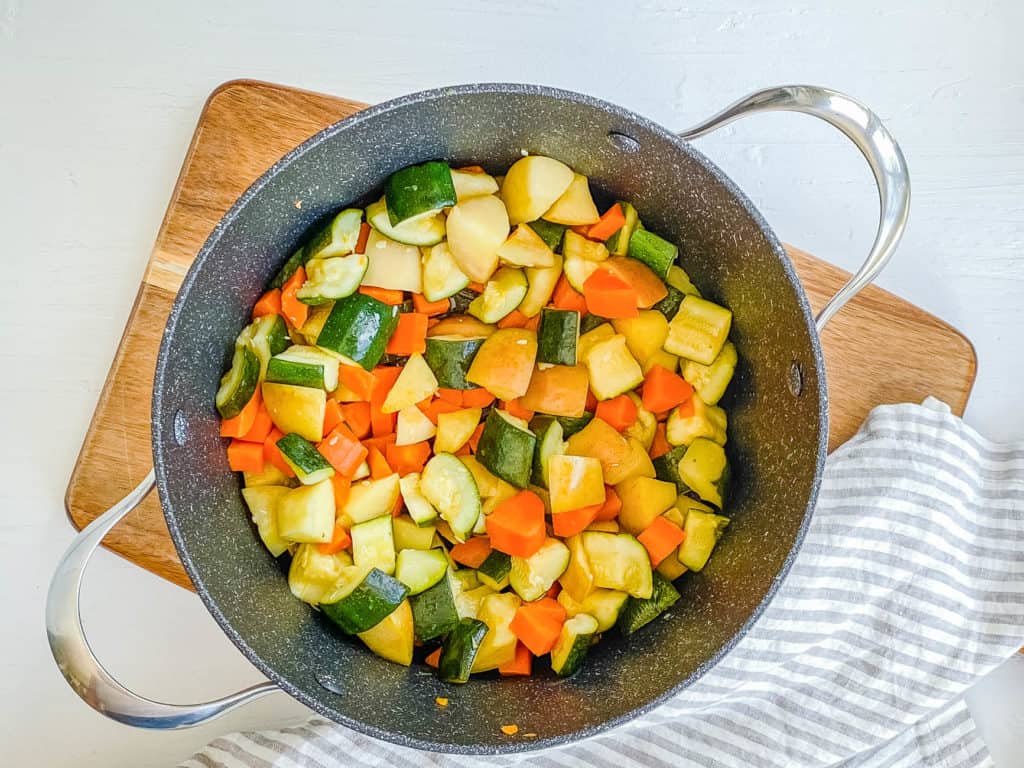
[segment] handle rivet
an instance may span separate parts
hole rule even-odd
[[[178,446],[183,446],[186,442],[188,438],[188,420],[182,409],[175,412],[173,419],[173,439]]]
[[[799,362],[794,360],[790,366],[788,374],[787,382],[790,393],[795,397],[801,396],[803,389],[803,367]]]

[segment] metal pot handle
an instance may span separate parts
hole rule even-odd
[[[144,499],[155,486],[155,473],[151,470],[139,485],[110,509],[98,517],[77,535],[62,557],[50,584],[46,606],[47,637],[56,663],[73,690],[94,709],[112,719],[129,725],[158,729],[176,729],[190,727],[215,718],[241,705],[279,689],[274,683],[265,682],[222,698],[198,704],[186,705],[166,704],[139,696],[122,685],[102,666],[90,647],[82,625],[79,597],[84,570],[97,546],[109,531]]]
[[[856,274],[836,293],[814,319],[819,334],[838,310],[857,293],[873,281],[889,261],[904,232],[909,211],[910,197],[910,182],[906,162],[898,144],[876,115],[864,105],[849,96],[827,88],[803,85],[787,85],[757,91],[743,98],[706,120],[679,133],[680,137],[690,140],[703,136],[741,117],[762,112],[777,111],[800,112],[818,117],[839,130],[856,145],[866,159],[874,175],[880,199],[880,218],[875,240],[866,260]]]

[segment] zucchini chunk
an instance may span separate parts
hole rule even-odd
[[[459,623],[459,617],[453,592],[453,581],[450,570],[438,582],[424,591],[409,599],[413,615],[415,636],[417,640],[424,642],[447,634]]]
[[[433,506],[423,495],[420,489],[420,473],[411,473],[401,478],[399,482],[401,495],[409,515],[417,526],[430,526],[437,518],[437,511]]]
[[[350,532],[354,564],[359,568],[370,569],[377,569],[389,575],[394,573],[396,565],[396,554],[394,543],[392,519],[390,515],[384,515],[352,526]]]
[[[611,254],[623,256],[628,255],[629,242],[639,223],[637,209],[631,204],[621,200],[616,202],[621,208],[625,217],[625,224],[605,242]]]
[[[330,392],[338,388],[339,368],[339,361],[337,356],[317,347],[302,345],[294,345],[269,360],[266,375],[266,381],[323,389]]]
[[[563,437],[563,426],[556,417],[542,415],[534,418],[529,424],[530,428],[536,435],[536,445],[534,453],[531,477],[531,483],[544,488],[548,488],[548,462],[551,456],[564,454],[566,446]]]
[[[335,302],[317,338],[317,345],[342,355],[368,370],[372,370],[383,356],[388,342],[397,327],[399,311],[398,307],[388,305],[364,294],[356,293]]]
[[[627,600],[620,613],[617,625],[622,632],[627,635],[631,634],[652,621],[679,600],[680,595],[673,585],[655,572],[652,578],[652,589],[649,598],[639,598],[633,595]]]
[[[367,270],[369,261],[366,254],[351,254],[346,256],[340,256],[313,260],[308,263],[306,270],[307,279],[295,295],[301,302],[315,306],[349,296],[357,290]]]
[[[432,161],[423,164],[406,167],[392,174],[385,183],[385,200],[390,223],[394,226],[425,213],[437,211],[454,205],[458,202],[450,168],[446,162]]]
[[[331,221],[310,238],[305,247],[304,264],[311,261],[335,257],[343,257],[353,252],[357,244],[361,227],[363,210],[350,208],[343,210],[334,216]],[[297,271],[298,265],[291,272]],[[281,284],[287,281],[287,277]]]
[[[482,293],[469,304],[468,313],[486,323],[496,323],[517,308],[525,296],[528,289],[527,280],[522,270],[509,267],[502,267],[488,280]]]
[[[257,318],[248,328],[248,342],[252,350],[260,360],[261,368],[261,380],[265,375],[270,358],[285,351],[291,344],[286,324],[282,317],[276,313]]]
[[[488,625],[478,619],[463,618],[449,634],[445,641],[438,665],[438,675],[442,681],[452,683],[464,683],[468,681],[476,658],[488,630]]]
[[[367,220],[370,225],[388,239],[405,245],[420,246],[432,246],[441,242],[445,236],[445,218],[440,212],[416,216],[396,225],[392,224],[384,198],[368,206],[366,210]]]
[[[558,539],[548,538],[534,554],[527,558],[511,556],[511,568],[509,576],[510,587],[525,601],[529,602],[539,599],[546,593],[567,568],[569,561],[569,549]]]
[[[562,244],[562,241],[567,228],[565,224],[560,224],[542,219],[538,219],[525,224],[530,228],[541,238],[551,251],[558,252]]]
[[[671,320],[676,314],[685,296],[685,294],[673,286],[666,284],[667,295],[651,308],[661,313],[667,320]]]
[[[735,345],[728,340],[723,346],[720,352],[709,367],[692,360],[685,361],[682,367],[683,378],[693,386],[704,402],[711,406],[715,406],[724,394],[732,378],[738,362],[738,357]]]
[[[300,482],[304,485],[314,485],[324,480],[331,478],[335,473],[334,469],[312,444],[301,436],[295,433],[290,433],[277,440],[276,444],[285,462],[295,473]]]
[[[728,461],[722,446],[706,438],[697,438],[691,443],[679,464],[680,479],[702,499],[722,510],[728,495],[731,473]]]
[[[729,523],[729,518],[696,508],[692,508],[687,511],[684,527],[686,537],[680,547],[677,555],[679,562],[691,570],[699,572],[704,568],[717,542]]]
[[[664,345],[666,350],[683,358],[707,365],[711,365],[720,352],[726,341],[731,327],[732,314],[730,310],[696,296],[686,296],[681,304],[678,311],[669,324],[669,333]]]
[[[408,600],[404,600],[397,608],[373,627],[357,635],[371,651],[382,658],[406,666],[411,666],[414,646],[414,625],[412,612]]]
[[[590,375],[591,388],[598,400],[609,400],[634,388],[643,382],[644,376],[638,363],[628,350],[625,337],[617,334],[606,340],[597,342],[589,350],[584,360]]]
[[[400,551],[404,549],[430,550],[439,544],[436,534],[436,526],[432,524],[418,525],[409,515],[403,514],[393,518],[393,532],[396,551]]]
[[[722,409],[713,405],[707,405],[699,393],[694,393],[689,404],[685,404],[687,412],[692,411],[688,416],[682,415],[682,407],[677,407],[672,410],[666,423],[666,440],[673,446],[687,446],[698,438],[705,438],[724,446],[727,439],[727,413]]]
[[[296,598],[311,605],[318,605],[335,592],[341,584],[354,576],[363,577],[353,568],[351,558],[347,552],[326,555],[319,552],[316,544],[301,544],[297,548],[292,558],[288,573],[289,589]]]
[[[446,574],[448,567],[448,558],[442,549],[419,550],[415,549],[403,549],[397,553],[395,569],[395,577],[408,587],[410,596],[418,595],[438,583]]]
[[[460,460],[451,454],[437,453],[427,462],[420,479],[420,492],[448,524],[457,538],[462,541],[470,535],[480,514],[480,496],[472,474]]]
[[[581,535],[584,549],[589,560],[595,586],[625,592],[634,597],[645,599],[652,595],[652,571],[647,551],[634,536],[627,534],[615,534],[599,532],[584,531]]]
[[[637,230],[629,237],[628,256],[642,262],[664,281],[667,277],[670,267],[675,264],[678,254],[678,247],[648,230]]]
[[[678,495],[685,494],[690,490],[679,474],[679,463],[685,454],[687,448],[686,444],[675,447],[652,461],[658,480],[674,484]]]
[[[269,285],[269,289],[280,289],[287,283],[298,269],[306,264],[309,259],[307,255],[307,250],[304,246],[299,248],[291,254],[271,281]]]
[[[334,488],[330,479],[325,479],[313,485],[305,485],[290,490],[278,501],[277,512],[277,520],[278,534],[287,541],[310,543],[326,543],[331,541],[335,520]]]
[[[363,633],[372,628],[398,608],[407,596],[407,588],[395,578],[375,568],[369,570],[361,580],[353,579],[332,596],[332,602],[321,604],[321,611],[347,634]]]
[[[450,250],[447,242],[442,242],[432,247],[423,249],[422,262],[422,276],[421,281],[423,295],[427,301],[436,301],[453,296],[468,286],[470,279],[459,267]]]
[[[495,669],[512,660],[515,653],[517,638],[509,627],[521,602],[517,595],[509,593],[494,593],[486,596],[481,600],[477,618],[487,626],[487,632],[481,643],[472,667],[472,672],[482,672]]]
[[[596,588],[588,594],[583,601],[578,602],[565,590],[559,593],[557,600],[566,610],[567,616],[571,618],[581,613],[591,615],[596,619],[598,624],[597,631],[604,632],[615,626],[622,608],[630,596],[624,592],[602,588]]]
[[[468,338],[457,336],[433,336],[426,339],[424,358],[437,379],[438,387],[450,389],[471,389],[477,387],[465,379],[474,359],[486,337]]]
[[[595,636],[598,631],[598,623],[595,618],[585,613],[580,613],[566,621],[563,625],[558,639],[550,651],[552,670],[560,677],[569,676],[579,669],[585,659],[590,647],[595,640]]]
[[[493,549],[477,570],[477,575],[481,583],[486,585],[497,592],[499,592],[509,585],[509,576],[511,569],[511,558],[508,554]]]
[[[480,463],[496,476],[519,488],[525,488],[529,485],[536,442],[536,437],[525,421],[499,409],[493,409],[489,413],[479,440],[476,456]]]
[[[233,418],[239,414],[252,397],[259,382],[261,368],[259,359],[246,343],[236,345],[230,369],[222,378],[215,400],[216,407],[222,418],[227,419]]]
[[[277,507],[280,500],[290,490],[287,486],[265,485],[267,486],[249,487],[243,488],[241,493],[263,544],[274,557],[278,557],[288,549],[288,543],[278,534],[277,519]]]
[[[563,436],[567,439],[580,431],[587,426],[594,417],[594,413],[586,412],[582,416],[576,417],[557,416],[556,419],[563,429]]]
[[[396,505],[400,491],[400,481],[397,473],[374,480],[367,480],[352,484],[347,498],[341,509],[339,517],[346,524],[350,526],[384,516],[389,516]]]
[[[326,392],[320,389],[268,382],[262,384],[262,398],[274,425],[285,434],[293,432],[312,442],[318,442],[324,437],[322,432],[326,408]]]
[[[577,362],[577,347],[580,331],[580,312],[573,310],[564,310],[552,308],[543,308],[540,314],[540,321],[537,333],[538,343],[537,362],[542,363],[574,366]]]

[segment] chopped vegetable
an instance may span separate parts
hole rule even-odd
[[[545,511],[543,501],[533,492],[524,490],[501,502],[486,519],[486,527],[491,547],[512,556],[527,558],[537,552],[544,543],[546,538],[544,521]]]
[[[484,340],[477,351],[465,377],[468,382],[485,388],[499,398],[509,400],[522,396],[528,389],[536,358],[537,348],[537,333],[524,329],[507,328],[498,330]]]

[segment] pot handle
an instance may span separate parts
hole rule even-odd
[[[762,112],[777,111],[799,112],[820,118],[839,130],[857,146],[866,159],[874,175],[880,199],[880,218],[875,240],[864,264],[831,299],[814,319],[819,334],[838,310],[857,293],[873,281],[889,261],[904,232],[909,211],[910,197],[910,182],[906,162],[900,147],[875,113],[852,97],[827,88],[804,85],[787,85],[757,91],[743,98],[706,120],[679,133],[680,137],[689,140],[701,137],[741,117]]]
[[[114,720],[133,726],[158,729],[177,729],[193,726],[215,718],[243,704],[277,690],[275,683],[265,682],[222,698],[198,704],[186,705],[166,704],[139,696],[122,685],[102,666],[90,647],[82,625],[79,597],[84,570],[97,546],[109,531],[144,499],[155,486],[155,474],[151,469],[144,480],[131,492],[80,532],[62,556],[49,587],[46,606],[46,625],[48,641],[56,663],[72,689],[95,710]]]

